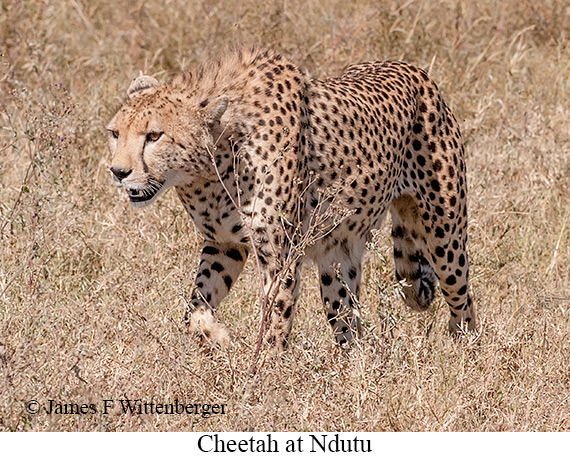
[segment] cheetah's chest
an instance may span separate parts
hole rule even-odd
[[[233,204],[223,189],[195,189],[191,187],[177,187],[177,193],[184,207],[191,217],[195,225],[205,238],[220,243],[242,244],[248,241],[244,237],[243,225],[238,213]]]

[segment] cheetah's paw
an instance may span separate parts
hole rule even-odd
[[[229,332],[226,327],[215,319],[211,310],[210,309],[200,308],[193,312],[189,317],[189,329],[191,333],[195,333],[202,337],[202,339],[210,343],[224,347],[230,346],[231,341],[231,337]]]

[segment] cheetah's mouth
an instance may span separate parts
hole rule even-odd
[[[145,206],[149,204],[153,201],[165,190],[164,183],[151,179],[150,179],[147,186],[143,188],[127,188],[126,191],[129,197],[130,202],[135,206],[140,207]]]

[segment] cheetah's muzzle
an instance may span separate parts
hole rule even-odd
[[[141,189],[137,189],[129,188],[126,189],[129,199],[132,204],[136,206],[140,206],[148,204],[155,199],[160,192],[163,188],[163,183],[154,180],[150,180],[147,186]]]

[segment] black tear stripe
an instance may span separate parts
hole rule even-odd
[[[141,159],[143,166],[143,171],[146,173],[148,173],[149,169],[145,161],[144,156],[145,149],[146,145],[146,140],[143,146],[141,154]]]

